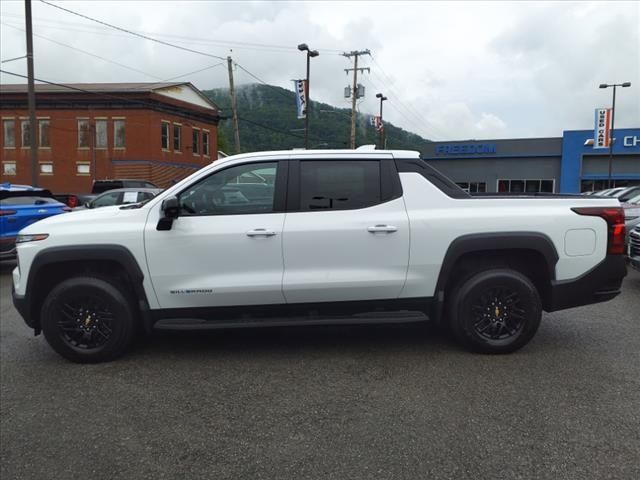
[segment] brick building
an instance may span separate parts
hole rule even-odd
[[[36,85],[37,142],[38,146],[38,184],[57,193],[69,192],[90,193],[93,179],[116,178],[146,179],[163,188],[217,159],[217,143],[218,108],[190,83],[112,83],[104,84]],[[26,84],[0,85],[0,174],[2,182],[32,184],[32,178]]]

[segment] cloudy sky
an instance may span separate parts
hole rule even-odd
[[[374,93],[381,91],[390,99],[385,104],[385,119],[428,138],[445,140],[517,137],[560,136],[563,130],[592,128],[594,108],[611,104],[611,90],[598,90],[599,83],[631,81],[633,86],[617,92],[616,127],[640,127],[640,2],[603,3],[559,2],[349,2],[344,1],[294,2],[79,1],[52,3],[82,14],[171,43],[221,57],[229,56],[262,81],[291,89],[291,79],[305,77],[305,57],[295,46],[304,42],[321,53],[312,61],[311,98],[347,108],[342,89],[350,82],[343,69],[352,65],[340,52],[369,49],[372,55],[361,59],[360,65],[372,68],[361,77],[368,94],[359,106],[360,111],[373,114],[378,108]],[[227,66],[215,58],[187,52],[141,39],[33,0],[35,77],[56,82],[156,81],[180,77],[203,89],[228,86]],[[2,61],[25,55],[24,1],[1,0],[0,5],[1,28],[0,57]],[[26,75],[25,59],[2,63],[2,69]],[[256,82],[245,70],[236,69],[237,84]],[[24,82],[5,74],[0,74],[1,83]],[[181,76],[210,66],[214,67],[191,75]]]

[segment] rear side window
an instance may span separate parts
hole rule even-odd
[[[381,203],[381,190],[380,161],[348,161],[344,160],[326,161],[302,160],[300,164],[300,211],[360,209]]]

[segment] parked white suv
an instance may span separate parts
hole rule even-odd
[[[340,150],[336,151],[289,151],[243,154],[215,162],[143,204],[88,210],[44,220],[21,231],[18,241],[19,266],[13,272],[14,304],[36,335],[42,330],[51,346],[64,357],[79,362],[96,362],[115,358],[126,351],[137,331],[322,324],[434,321],[449,325],[459,340],[473,350],[491,353],[511,352],[525,345],[537,331],[543,310],[552,311],[610,299],[618,295],[625,272],[624,218],[617,199],[554,195],[531,197],[471,197],[420,159],[416,151]]]

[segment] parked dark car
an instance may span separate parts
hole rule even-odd
[[[86,208],[90,209],[108,206],[130,204],[142,202],[150,200],[163,190],[162,189],[154,188],[121,188],[119,189],[114,189],[97,196],[79,208]]]
[[[109,190],[127,188],[146,188],[157,189],[158,187],[150,181],[131,179],[103,179],[94,181],[91,194],[62,193],[52,195],[55,199],[65,204],[71,208],[76,208],[85,206],[99,195]]]
[[[102,180],[95,180],[92,189],[92,194],[97,195],[105,192],[109,190],[127,188],[140,188],[157,189],[158,187],[150,181],[131,179],[104,179]]]

